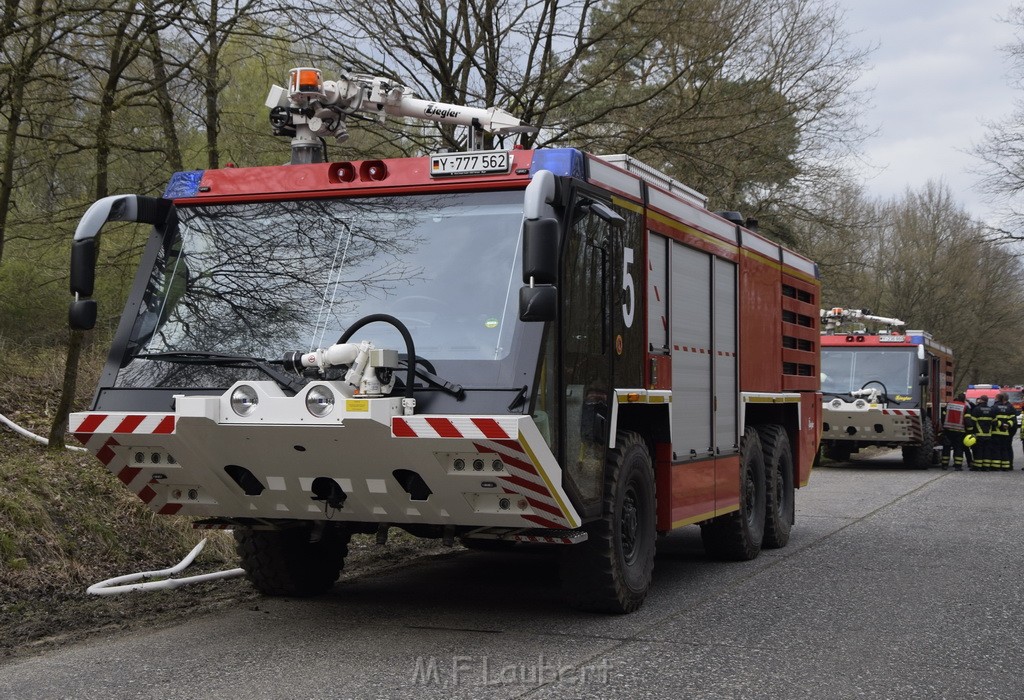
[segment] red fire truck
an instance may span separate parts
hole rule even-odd
[[[174,176],[162,198],[116,195],[93,204],[76,230],[72,256],[72,327],[89,329],[96,320],[93,261],[97,235],[106,220],[139,221],[153,227],[92,405],[70,419],[71,431],[156,513],[195,516],[199,527],[233,528],[247,576],[264,594],[311,595],[328,590],[339,576],[350,535],[402,528],[415,535],[492,546],[524,542],[564,543],[561,580],[570,603],[582,608],[626,613],[639,607],[650,587],[656,535],[699,522],[706,549],[714,556],[742,560],[787,543],[794,516],[794,486],[806,485],[820,432],[817,266],[735,220],[708,212],[702,195],[627,156],[595,157],[570,148],[477,150],[398,159],[324,162],[321,136],[344,137],[345,118],[356,112],[426,119],[468,127],[470,144],[481,144],[482,130],[504,135],[528,128],[506,112],[427,102],[379,78],[352,76],[325,82],[314,69],[295,69],[288,88],[275,87],[268,99],[276,134],[292,136],[292,165],[181,172]]]
[[[902,331],[904,323],[897,319],[876,316],[861,310],[836,308],[822,311],[823,335],[821,339],[823,412],[822,445],[827,457],[843,462],[864,446],[901,447],[905,465],[924,469],[937,462],[937,437],[941,432],[941,410],[953,397],[954,366],[952,350],[934,340],[929,333],[919,330]],[[876,322],[886,327],[874,333],[867,333],[861,321]],[[858,325],[855,329],[845,325],[851,322]]]

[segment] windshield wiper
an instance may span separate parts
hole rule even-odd
[[[260,371],[274,380],[281,388],[294,394],[302,390],[305,384],[300,377],[289,374],[282,369],[275,368],[272,363],[278,363],[282,361],[272,361],[260,358],[200,351],[170,351],[172,352],[145,353],[132,356],[131,359],[142,359],[153,360],[184,364],[193,364],[220,367],[251,367]]]
[[[415,365],[414,369],[415,375],[426,381],[428,385],[437,387],[461,401],[465,398],[465,391],[462,385],[449,381],[437,376],[434,372],[426,369],[423,365],[429,366],[432,371],[435,368],[427,361],[417,356],[415,359]],[[408,359],[404,356],[400,356],[398,360],[408,368]]]

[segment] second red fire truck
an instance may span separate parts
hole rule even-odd
[[[640,606],[650,587],[657,534],[697,523],[711,555],[750,560],[764,547],[784,547],[794,520],[794,488],[807,483],[820,431],[818,277],[815,263],[759,235],[751,222],[709,212],[701,194],[627,156],[597,157],[571,148],[475,150],[396,159],[323,162],[321,137],[344,137],[345,118],[355,113],[427,119],[468,128],[474,145],[485,130],[507,137],[526,127],[508,113],[418,100],[397,84],[360,75],[325,82],[314,69],[295,69],[288,88],[275,88],[268,99],[275,133],[292,137],[292,165],[178,172],[161,199],[123,194],[94,203],[75,232],[72,265],[72,326],[88,329],[95,321],[93,261],[97,235],[106,220],[139,221],[153,227],[91,408],[71,416],[71,431],[156,513],[194,516],[200,526],[233,528],[247,575],[261,592],[277,595],[310,595],[329,590],[341,572],[350,535],[400,527],[415,535],[476,543],[563,543],[562,584],[569,602],[583,608],[626,613]]]
[[[905,465],[923,469],[937,463],[942,409],[953,397],[954,368],[952,350],[933,339],[929,333],[919,330],[903,331],[901,320],[877,316],[861,310],[835,308],[822,311],[823,335],[821,339],[823,412],[822,443],[826,456],[838,461],[844,461],[865,446],[900,447]],[[866,332],[864,322],[875,323],[884,327],[876,332]]]

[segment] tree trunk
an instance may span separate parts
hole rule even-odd
[[[117,26],[113,45],[111,49],[107,79],[103,87],[96,129],[96,184],[94,193],[96,202],[109,194],[109,162],[111,150],[110,135],[116,103],[116,95],[121,77],[128,63],[123,52],[126,32],[133,13],[125,11]],[[63,447],[67,429],[67,421],[76,393],[79,364],[84,338],[84,331],[71,331],[61,395],[50,430],[50,449],[59,449]],[[100,236],[96,237],[96,255],[99,256]]]
[[[79,361],[84,343],[84,332],[71,330],[69,339],[67,356],[61,394],[54,418],[50,428],[48,449],[59,451],[64,449],[67,429],[67,420],[70,413],[76,390]]]
[[[218,33],[218,0],[211,0],[207,39],[208,45],[206,70],[204,75],[206,108],[205,120],[208,164],[209,169],[219,169],[219,146],[218,142],[219,120],[219,109],[218,98],[220,89],[219,82],[219,55],[220,45]]]
[[[16,149],[23,113],[24,97],[27,85],[33,78],[33,68],[40,54],[42,39],[43,0],[34,0],[30,17],[32,26],[31,37],[18,62],[10,67],[11,82],[9,92],[9,112],[4,139],[3,161],[0,172],[0,264],[3,260],[5,242],[7,235],[7,221],[14,185],[14,167],[17,160]],[[1,35],[4,39],[13,29],[18,9],[19,3],[8,0],[5,4],[5,15],[0,23]]]
[[[174,119],[174,108],[169,89],[169,80],[164,53],[161,44],[152,0],[145,2],[145,9],[150,28],[147,33],[153,72],[153,86],[162,128],[166,142],[165,148],[171,168],[176,172],[184,169],[179,137]]]
[[[16,159],[15,149],[17,144],[18,132],[21,123],[22,105],[24,93],[25,81],[22,75],[17,75],[11,94],[10,112],[4,142],[3,162],[0,174],[0,264],[3,260],[8,215],[14,184],[14,167]]]

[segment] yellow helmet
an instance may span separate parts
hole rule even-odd
[[[963,440],[963,444],[967,447],[972,447],[977,443],[977,438],[972,434],[966,434]]]

